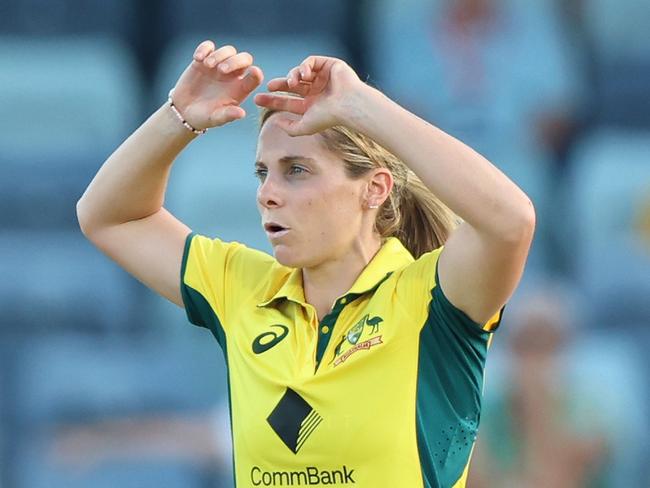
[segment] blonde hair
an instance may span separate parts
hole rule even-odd
[[[394,186],[387,200],[380,206],[375,223],[375,229],[382,238],[397,237],[416,259],[425,253],[438,248],[444,244],[452,230],[459,224],[459,220],[453,212],[437,198],[411,170],[398,158],[373,140],[361,133],[344,126],[335,126],[319,133],[328,149],[342,158],[347,175],[355,180],[375,168],[387,168],[393,176]],[[263,109],[260,116],[260,129],[268,120],[277,110]]]

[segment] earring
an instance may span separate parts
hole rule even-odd
[[[370,209],[377,209],[378,207],[378,205],[376,204],[369,204],[368,207]]]

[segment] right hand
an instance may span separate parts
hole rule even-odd
[[[260,68],[252,65],[253,59],[249,53],[245,52],[238,53],[233,46],[226,45],[217,49],[212,41],[207,40],[199,44],[193,55],[193,60],[180,77],[174,88],[172,96],[174,104],[188,123],[196,129],[203,129],[223,125],[229,122],[245,117],[246,113],[239,105],[263,82],[263,74]]]

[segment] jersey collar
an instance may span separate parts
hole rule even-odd
[[[345,296],[350,295],[360,295],[374,290],[394,271],[403,267],[414,261],[413,257],[400,241],[394,237],[389,237],[364,269]],[[276,300],[284,298],[298,303],[305,306],[305,302],[301,268],[291,270],[283,285],[273,295],[271,289],[266,295],[258,307],[268,306]]]

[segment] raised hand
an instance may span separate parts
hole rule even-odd
[[[261,106],[276,110],[289,112],[300,116],[300,118],[277,116],[278,124],[291,136],[314,134],[336,125],[344,124],[346,118],[354,114],[355,93],[367,86],[361,81],[352,68],[340,59],[322,56],[309,56],[298,66],[290,70],[286,77],[277,78],[268,82],[267,86],[270,93],[260,93],[255,96],[255,103]]]
[[[253,65],[253,57],[247,52],[238,52],[233,46],[227,45],[217,48],[212,41],[207,40],[199,44],[193,55],[193,60],[180,77],[173,90],[172,98],[175,105],[189,124],[197,129],[219,126],[244,117],[246,113],[239,105],[260,85],[263,79],[262,69]]]

